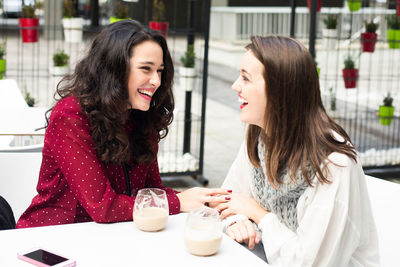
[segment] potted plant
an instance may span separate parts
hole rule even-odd
[[[63,23],[65,41],[67,42],[74,43],[78,43],[82,41],[83,27],[83,19],[79,17],[75,17],[77,16],[77,0],[63,0],[64,7],[63,10],[63,14],[62,25]]]
[[[68,67],[69,59],[69,55],[68,55],[62,50],[58,50],[53,56],[53,67],[51,68],[50,69],[51,74],[55,76],[63,76],[67,74],[68,74],[69,70],[69,65]]]
[[[372,19],[370,22],[366,21],[365,22],[364,21],[365,25],[366,32],[362,33],[361,38],[362,45],[363,49],[363,52],[374,52],[375,46],[377,40],[377,36],[376,31],[379,26],[379,24],[378,23],[374,23]]]
[[[348,56],[344,61],[344,68],[342,71],[344,81],[345,85],[345,88],[349,89],[350,88],[356,88],[356,84],[358,76],[358,69],[355,68],[355,64],[353,58],[350,56]]]
[[[328,49],[335,49],[337,42],[336,37],[337,39],[337,15],[332,14],[328,14],[328,15],[323,21],[326,27],[326,28],[322,30],[323,40],[323,46],[327,48]]]
[[[384,96],[383,103],[384,104],[379,107],[379,115],[380,123],[383,125],[389,125],[391,124],[394,112],[393,99],[389,91],[385,97]]]
[[[195,54],[193,45],[189,45],[183,56],[179,59],[183,65],[183,66],[179,68],[180,78],[180,86],[186,90],[187,91],[192,91],[195,87],[196,78],[195,65]]]
[[[150,28],[154,30],[160,31],[163,36],[166,37],[168,32],[169,22],[165,22],[165,5],[162,0],[153,0],[153,8],[152,19],[149,23]]]
[[[318,63],[319,62],[315,61],[316,71],[317,69],[318,78],[320,75],[320,67],[318,67]]]
[[[0,43],[0,81],[4,77],[6,69],[6,62],[5,58],[6,52],[6,41],[2,42],[4,43]]]
[[[337,108],[337,102],[336,91],[333,87],[329,87],[328,89],[329,93],[329,108],[326,110],[330,117],[335,120],[340,118],[340,109]]]
[[[131,19],[128,16],[128,7],[127,5],[120,2],[116,2],[114,6],[114,12],[115,16],[111,16],[110,19],[110,24],[111,24],[117,21],[123,20],[127,20]]]
[[[315,11],[320,12],[322,0],[317,0],[317,10]],[[310,13],[311,11],[311,0],[307,0],[307,3],[308,7]]]
[[[35,100],[30,94],[31,93],[27,92],[25,94],[25,100],[27,104],[29,107],[33,107],[34,106],[36,101]]]
[[[397,0],[396,3],[396,12],[398,17],[400,17],[400,0]]]
[[[351,12],[355,12],[359,10],[360,9],[362,4],[362,0],[347,0],[347,5],[349,9]]]
[[[389,46],[389,48],[393,49],[397,49],[400,48],[400,17],[396,16],[396,14],[394,14],[386,17],[387,23],[387,38]]]
[[[33,5],[25,5],[22,7],[21,14],[21,18],[19,18],[20,33],[22,37],[22,41],[25,43],[33,43],[38,41],[38,37],[39,19],[36,17],[35,12],[35,6]]]
[[[336,112],[336,94],[334,90],[333,91],[333,87],[331,87],[329,88],[330,98],[330,110],[334,112],[335,110]]]

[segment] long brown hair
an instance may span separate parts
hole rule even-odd
[[[89,118],[91,125],[91,135],[95,143],[98,156],[102,162],[120,164],[129,162],[132,158],[136,164],[153,162],[156,158],[158,141],[168,134],[168,126],[173,120],[174,101],[172,91],[172,87],[174,70],[172,60],[165,40],[160,33],[151,30],[134,21],[124,20],[109,25],[105,28],[95,37],[87,54],[77,65],[73,74],[65,77],[58,85],[56,93],[62,99],[71,95],[77,97],[82,108]],[[153,41],[162,47],[164,68],[161,77],[161,84],[152,98],[149,111],[128,110],[125,108],[129,106],[129,97],[127,84],[130,71],[130,59],[133,52],[133,48],[144,41]],[[131,136],[127,135],[125,127],[130,118],[133,118],[133,132]]]
[[[274,36],[262,37],[256,36],[251,38],[251,44],[246,46],[263,65],[266,95],[266,107],[264,115],[264,130],[255,125],[249,125],[247,132],[247,145],[249,159],[254,166],[260,167],[260,161],[257,148],[259,136],[265,145],[265,158],[268,181],[274,186],[282,183],[280,175],[286,167],[292,181],[296,181],[296,173],[300,170],[306,182],[311,186],[312,179],[309,175],[309,168],[316,175],[321,183],[330,183],[327,177],[326,160],[329,154],[336,152],[344,154],[356,161],[356,152],[349,137],[342,127],[328,117],[322,103],[318,76],[313,58],[304,46],[297,41],[288,37]],[[333,136],[335,132],[345,139],[340,141]]]

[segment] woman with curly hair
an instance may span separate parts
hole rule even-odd
[[[225,201],[224,197],[213,194],[227,194],[227,190],[195,188],[179,193],[162,185],[157,162],[158,142],[168,134],[168,125],[172,122],[174,105],[172,90],[174,67],[165,39],[158,33],[143,27],[136,21],[121,21],[108,26],[96,36],[87,54],[77,65],[73,74],[64,78],[57,88],[60,99],[52,109],[45,136],[42,164],[37,187],[38,195],[34,197],[30,206],[21,216],[17,224],[18,228],[91,221],[108,223],[113,222],[132,220],[133,205],[138,190],[147,187],[156,187],[166,190],[171,215],[197,208],[206,202]]]
[[[264,247],[262,251],[271,265],[276,266],[379,266],[379,256],[377,232],[372,214],[364,173],[351,140],[343,128],[329,118],[322,103],[318,76],[313,58],[305,47],[299,42],[288,37],[274,36],[263,37],[255,36],[247,47],[240,66],[240,75],[232,86],[240,100],[241,120],[248,124],[247,136],[222,186],[233,191],[230,201],[217,206],[224,221],[226,234],[241,243],[247,243],[250,249]]]

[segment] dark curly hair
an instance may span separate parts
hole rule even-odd
[[[174,100],[171,88],[172,88],[174,71],[172,60],[164,37],[156,31],[151,30],[132,20],[124,20],[109,25],[105,28],[95,37],[87,54],[76,66],[74,73],[63,78],[57,87],[56,95],[61,99],[72,95],[78,98],[83,111],[87,114],[91,124],[91,135],[95,143],[98,156],[103,162],[120,164],[129,162],[133,159],[136,164],[153,162],[156,158],[159,141],[167,135],[169,126],[173,119]],[[162,47],[164,68],[161,77],[161,85],[153,96],[148,111],[126,110],[129,105],[128,80],[130,69],[130,59],[133,52],[133,48],[144,41],[153,41]],[[130,137],[126,132],[126,124],[131,118],[133,122],[133,132]]]

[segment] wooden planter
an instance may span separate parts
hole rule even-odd
[[[64,76],[68,74],[69,72],[69,66],[67,65],[63,66],[53,66],[49,68],[49,72],[54,76]]]
[[[377,39],[377,35],[376,33],[372,33],[366,32],[361,34],[361,39],[363,51],[364,52],[374,52],[375,46]]]
[[[394,113],[394,107],[380,106],[379,109],[379,119],[381,124],[384,125],[389,125],[391,124]]]
[[[82,42],[83,28],[83,19],[81,18],[63,18],[62,21],[63,24],[65,41],[71,43],[77,43]]]
[[[4,59],[0,59],[0,80],[3,79],[4,75],[5,75],[6,67],[6,60]]]
[[[397,16],[399,16],[400,18],[400,0],[397,0],[396,3]]]
[[[361,8],[362,2],[361,0],[347,0],[347,5],[349,9],[351,12],[355,12],[357,11]]]
[[[321,4],[322,0],[317,0],[317,12],[320,12],[321,8]],[[309,12],[311,12],[311,0],[307,0],[307,1]]]
[[[387,29],[387,39],[389,46],[390,49],[399,49],[400,47],[400,30]]]
[[[356,88],[357,81],[358,77],[358,69],[343,69],[342,71],[345,87],[345,88],[349,89],[352,88]]]
[[[39,19],[37,18],[19,18],[20,34],[22,38],[23,43],[33,43],[38,41],[38,37],[39,33],[38,29],[39,27]]]
[[[110,21],[110,25],[111,24],[118,21],[124,20],[128,20],[132,19],[128,17],[126,18],[118,18],[114,16],[111,16],[109,20]]]
[[[154,30],[161,32],[162,36],[163,35],[166,39],[169,26],[169,22],[160,22],[150,21],[149,23],[149,27]]]
[[[322,30],[323,40],[323,47],[327,49],[328,50],[332,50],[336,49],[337,43],[337,30],[335,29],[324,29]]]
[[[179,68],[180,80],[180,87],[186,91],[193,91],[194,88],[195,90],[196,77],[196,73],[195,68],[191,68],[181,67]]]

